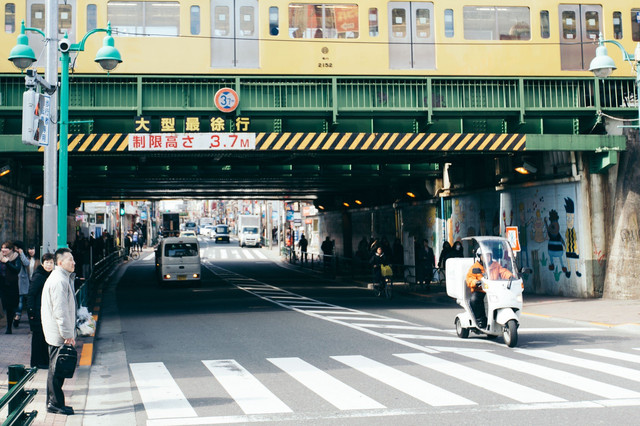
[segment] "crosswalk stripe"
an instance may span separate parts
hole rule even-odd
[[[260,251],[256,251],[255,253],[257,256],[259,258],[263,260],[269,259],[268,258],[265,254]]]
[[[517,360],[483,351],[466,351],[462,350],[455,353],[477,360],[482,361],[530,375],[596,395],[611,399],[628,398],[636,398],[640,397],[639,393],[633,391],[579,376],[574,374],[532,363]]]
[[[242,250],[242,252],[247,259],[255,259],[255,258],[252,253],[248,250]]]
[[[233,250],[232,253],[235,257],[237,259],[241,259],[241,256],[238,250]]]
[[[640,356],[611,350],[607,349],[575,349],[578,351],[604,357],[613,358],[619,360],[632,362],[636,363],[640,363]]]
[[[430,355],[422,353],[413,353],[409,354],[394,354],[396,356],[458,379],[493,392],[523,403],[550,402],[556,402],[565,401],[564,399],[527,387],[475,369]]]
[[[591,370],[596,371],[635,381],[640,382],[640,371],[599,361],[594,361],[582,358],[556,353],[546,350],[529,350],[521,349],[516,352],[543,359],[570,365],[582,368],[587,368]]]
[[[144,258],[143,260],[150,260],[154,258],[155,256],[155,254],[153,253],[149,255]]]
[[[226,249],[221,249],[220,251],[221,259],[228,259],[228,254]]]
[[[332,356],[332,358],[394,388],[426,403],[433,406],[475,405],[476,403],[418,378],[360,355],[353,356]]]
[[[296,357],[289,358],[268,358],[269,361],[337,408],[341,410],[376,409],[385,408],[385,406],[372,399],[340,381],[327,373]]]
[[[292,411],[288,406],[272,393],[256,378],[238,363],[234,360],[202,360],[203,364],[208,368],[215,377],[246,414],[286,413]]]
[[[162,362],[152,362],[148,363],[135,363],[129,364],[147,414],[149,419],[155,419],[177,417],[198,417],[196,413]]]
[[[400,325],[395,325],[373,324],[353,324],[360,327],[369,328],[376,328],[395,329],[404,330],[427,331],[441,331],[441,330],[431,327],[414,326],[406,325],[408,326]]]
[[[452,342],[460,342],[460,338],[447,336],[429,335],[402,334],[390,333],[385,333],[388,335],[395,338],[402,339],[427,340],[449,341]],[[483,343],[487,344],[485,340],[474,339],[470,339],[466,342]]]
[[[373,318],[365,317],[367,318],[359,317],[352,317],[344,316],[346,317],[336,316],[328,316],[328,318],[336,320],[342,320],[365,321],[388,322],[398,322],[407,323],[407,321],[402,320],[398,319],[386,318]]]

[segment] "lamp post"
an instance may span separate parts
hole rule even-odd
[[[109,21],[106,29],[99,28],[89,31],[82,39],[80,43],[73,44],[69,41],[67,33],[57,46],[61,54],[60,108],[60,140],[58,174],[58,181],[57,244],[58,248],[67,246],[67,218],[68,164],[68,138],[69,116],[69,74],[70,52],[79,52],[84,51],[86,40],[93,34],[99,32],[106,32],[102,47],[98,50],[95,60],[103,69],[109,72],[122,62],[121,55],[114,46],[114,40],[111,34],[111,26]],[[25,35],[21,34],[18,38],[18,45],[11,50],[10,60],[19,67],[21,66],[28,67],[35,61],[35,56],[29,47]],[[28,50],[23,49],[25,45]]]
[[[637,44],[634,54],[629,54],[617,40],[604,40],[601,32],[599,35],[599,45],[596,50],[596,55],[590,64],[589,70],[593,72],[596,77],[601,78],[609,77],[613,71],[617,68],[613,59],[609,56],[605,43],[610,43],[616,45],[622,52],[624,61],[635,63],[636,71],[636,99],[638,106],[638,116],[640,121],[640,43]]]

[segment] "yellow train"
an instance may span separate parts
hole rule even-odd
[[[628,0],[602,1],[598,4],[584,4],[578,1],[527,0],[405,1],[369,0],[365,1],[249,0],[186,0],[172,1],[60,0],[59,31],[68,33],[71,41],[77,41],[91,29],[112,24],[115,39],[124,61],[114,72],[126,74],[219,75],[398,75],[451,76],[586,76],[599,34],[619,42],[631,53],[640,38],[640,3]],[[0,54],[6,58],[15,43],[23,19],[28,27],[44,28],[44,0],[0,0],[4,30],[0,34]],[[84,53],[79,54],[74,64],[75,73],[95,73],[99,70],[93,59],[102,42],[102,33],[89,37]],[[38,56],[45,45],[40,35],[29,32],[30,44]],[[7,60],[0,62],[0,73],[18,72]],[[625,63],[616,47],[609,51],[621,69]]]

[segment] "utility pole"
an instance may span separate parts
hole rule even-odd
[[[51,113],[50,126],[48,134],[48,144],[44,149],[43,197],[43,210],[42,214],[43,224],[43,252],[54,252],[57,248],[57,139],[58,131],[57,96],[53,95],[51,99],[50,109]],[[45,14],[45,33],[47,41],[45,48],[46,54],[45,81],[54,87],[58,87],[58,0],[47,0]]]

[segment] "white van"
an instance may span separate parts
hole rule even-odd
[[[200,281],[201,277],[201,260],[199,252],[199,244],[196,237],[170,237],[162,240],[156,249],[156,271],[160,282]]]

